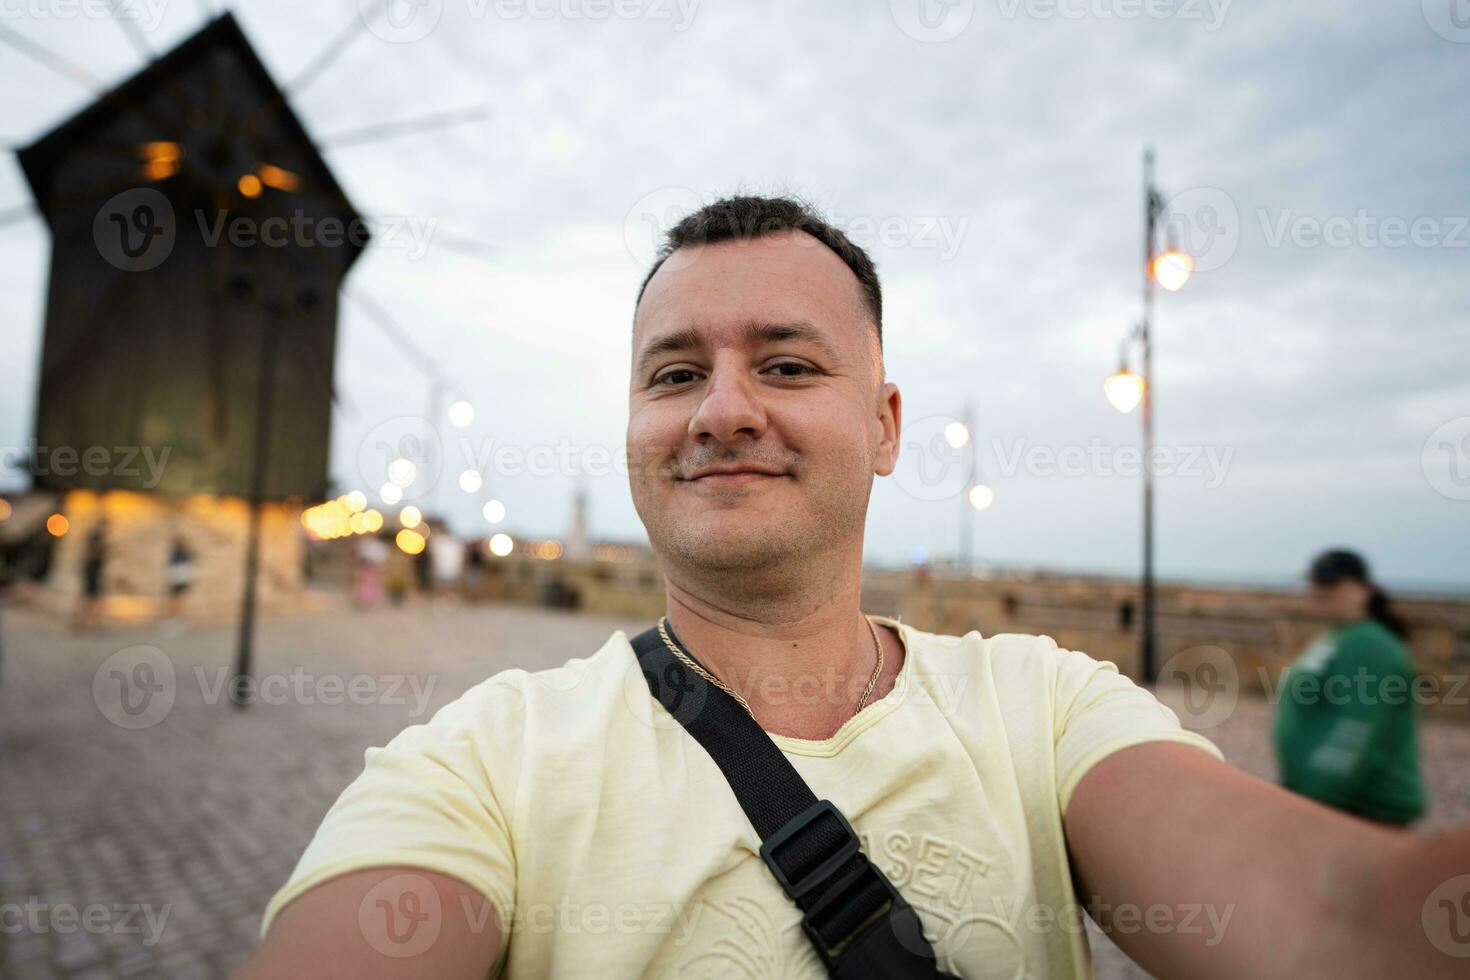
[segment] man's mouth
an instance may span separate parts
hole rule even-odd
[[[720,487],[741,486],[766,480],[777,479],[782,475],[753,471],[736,471],[707,474],[690,480],[692,484],[699,486]]]
[[[708,487],[727,487],[744,486],[789,475],[782,471],[752,466],[722,466],[702,469],[680,480],[695,486]]]

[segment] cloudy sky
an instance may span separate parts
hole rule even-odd
[[[432,499],[467,534],[487,531],[479,506],[491,495],[507,505],[506,529],[531,536],[564,533],[580,471],[598,537],[642,539],[624,476],[604,461],[623,444],[631,304],[658,228],[693,205],[734,190],[800,193],[873,253],[885,282],[887,371],[905,395],[905,468],[876,484],[867,537],[870,560],[894,563],[956,551],[965,474],[933,451],[945,421],[973,405],[979,478],[994,489],[994,504],[972,521],[978,561],[1134,575],[1140,562],[1139,418],[1110,408],[1100,388],[1140,310],[1142,147],[1154,145],[1173,230],[1200,268],[1182,292],[1160,294],[1155,310],[1159,568],[1165,576],[1203,580],[1291,582],[1316,550],[1341,543],[1362,549],[1388,584],[1470,590],[1470,11],[1464,0],[1275,3],[1264,0],[845,0],[807,3],[695,0],[398,0],[294,101],[315,136],[446,110],[488,105],[484,119],[438,133],[330,151],[329,160],[358,209],[381,222],[378,239],[347,284],[390,312],[433,357],[478,418],[464,431],[446,428],[445,471]],[[385,477],[373,445],[427,413],[428,383],[357,306],[346,305],[341,324],[331,468],[340,488],[373,490]],[[22,446],[31,432],[49,238],[37,221],[0,227],[4,385],[0,389],[0,446]],[[118,26],[67,0],[0,0],[0,29],[22,34],[115,81],[140,63]],[[272,72],[289,81],[360,12],[356,0],[249,0],[232,8]],[[11,146],[30,142],[88,100],[87,91],[2,48],[3,136]],[[148,41],[162,51],[198,27],[207,2],[131,1]],[[0,211],[23,204],[29,195],[14,159],[0,168]],[[486,487],[467,495],[454,480],[487,460]],[[476,256],[450,247],[465,238],[489,244]]]

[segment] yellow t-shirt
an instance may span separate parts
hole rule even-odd
[[[487,895],[507,927],[493,975],[512,977],[820,977],[826,975],[800,928],[800,915],[758,856],[760,842],[714,761],[650,695],[625,632],[616,631],[596,654],[544,672],[500,672],[381,748],[368,748],[365,769],[331,808],[287,883],[267,906],[261,934],[284,904],[328,878],[369,867],[403,865],[452,875]],[[772,737],[818,797],[835,802],[862,838],[865,851],[918,911],[944,970],[971,977],[1090,977],[1090,956],[1064,844],[1062,816],[1082,774],[1112,751],[1150,740],[1184,741],[1221,756],[1209,740],[1182,729],[1174,713],[1107,663],[1059,647],[1046,635],[944,636],[875,616],[898,631],[908,653],[893,690],[858,713],[826,741]],[[485,924],[488,906],[432,910],[437,898],[406,875],[360,911],[364,932],[385,955],[412,955],[437,934],[432,913],[470,916],[472,927]]]

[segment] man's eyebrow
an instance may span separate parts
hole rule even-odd
[[[641,375],[652,361],[666,354],[696,349],[702,345],[702,339],[696,330],[691,327],[686,327],[656,338],[647,344],[639,354],[634,374]]]
[[[769,343],[790,340],[807,342],[818,348],[828,357],[835,361],[841,359],[839,353],[828,337],[810,323],[803,321],[779,323],[752,321],[744,325],[745,339],[750,346],[758,346],[762,343]]]

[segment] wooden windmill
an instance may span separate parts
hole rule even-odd
[[[230,14],[225,14],[18,154],[53,239],[35,439],[39,446],[149,447],[169,457],[156,487],[141,468],[68,473],[37,467],[36,483],[53,491],[75,488],[251,495],[258,475],[263,498],[319,497],[325,492],[339,286],[368,239],[365,226]],[[265,440],[264,461],[253,451],[258,434]]]
[[[46,67],[98,90],[96,101],[17,153],[36,205],[51,233],[51,256],[36,417],[36,446],[146,450],[168,461],[157,473],[134,467],[32,467],[36,486],[58,492],[107,491],[249,499],[251,506],[243,590],[241,674],[248,671],[262,507],[326,494],[339,299],[347,273],[371,239],[367,224],[344,193],[287,99],[322,74],[382,10],[381,2],[352,20],[285,90],[272,79],[232,15],[221,14],[162,56],[154,57],[134,24],[118,21],[149,63],[124,82],[107,89],[84,69],[0,23],[0,41]],[[372,126],[325,141],[329,149],[480,118],[479,109]],[[442,385],[433,359],[365,297],[358,296],[401,351]],[[482,247],[440,237],[441,245],[474,251]]]

